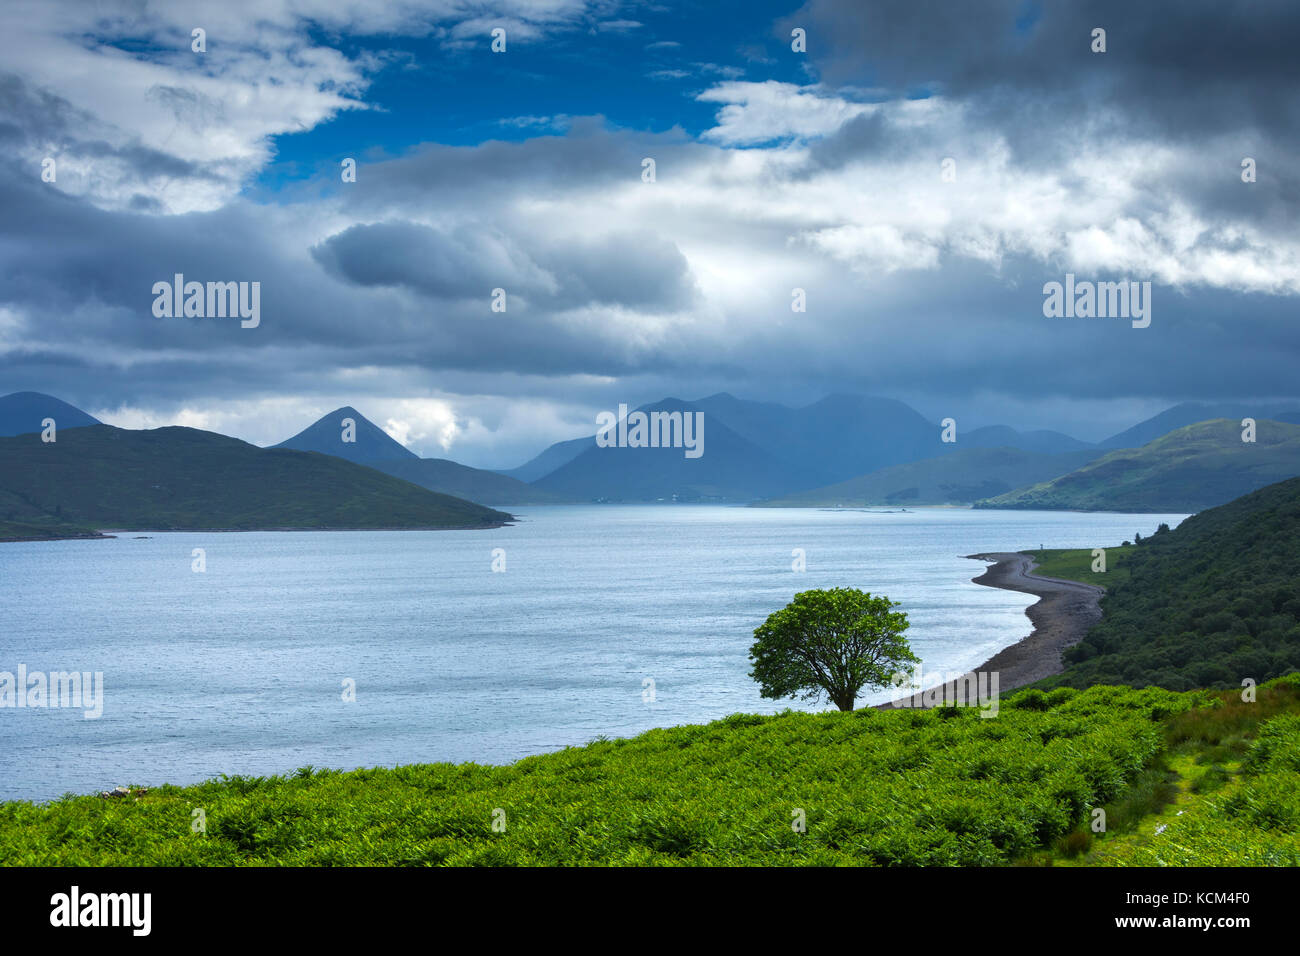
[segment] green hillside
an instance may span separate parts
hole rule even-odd
[[[1103,618],[1078,645],[1066,651],[1067,670],[1039,685],[1082,687],[1097,683],[1122,683],[1139,687],[1152,684],[1175,690],[1210,687],[1238,687],[1246,677],[1257,682],[1300,669],[1300,479],[1290,479],[1189,518],[1174,530],[1161,532],[1114,552],[1122,573],[1101,581],[1108,589],[1102,600]]]
[[[1060,477],[976,502],[976,508],[1153,512],[1194,512],[1219,505],[1273,483],[1300,475],[1300,426],[1262,419],[1257,422],[1256,442],[1243,442],[1240,421],[1217,419],[1180,428],[1137,449],[1117,450]]]
[[[367,463],[370,467],[433,491],[491,505],[552,504],[565,503],[571,500],[559,495],[548,492],[506,475],[486,470],[469,467],[447,459],[428,459],[415,458],[406,460],[380,460]]]
[[[1031,555],[1036,563],[1032,574],[1042,577],[1067,579],[1111,589],[1120,582],[1129,579],[1129,570],[1127,561],[1135,546],[1127,543],[1105,548],[1106,571],[1095,573],[1092,569],[1094,562],[1093,549],[1060,549],[1028,550],[1021,552]]]
[[[188,428],[172,427],[139,432],[100,425],[59,432],[56,443],[42,443],[38,434],[0,439],[0,537],[38,538],[83,533],[92,528],[172,530],[211,530],[389,528],[498,528],[511,516],[460,499],[435,493],[342,459],[313,453],[260,448],[232,438]]]
[[[837,506],[966,504],[1028,484],[1064,474],[1102,455],[1100,450],[1086,449],[1054,454],[1043,454],[1007,447],[991,448],[966,448],[946,456],[891,466],[832,485],[756,503],[759,507],[833,507]]]
[[[130,798],[69,797],[41,806],[18,802],[0,803],[0,862],[11,865],[991,865],[1065,862],[1087,851],[1119,866],[1175,851],[1183,864],[1300,864],[1300,769],[1294,757],[1300,741],[1300,681],[1292,679],[1261,690],[1258,705],[1235,708],[1208,695],[1109,687],[1030,691],[1003,700],[996,719],[981,718],[973,708],[739,715],[706,725],[673,727],[524,759],[510,766],[432,764],[345,772],[302,769],[290,777],[226,778],[188,787],[161,786]],[[1150,839],[1150,819],[1177,797],[1184,778],[1211,798],[1216,784],[1228,798],[1184,802],[1190,825],[1175,846]],[[1094,807],[1106,810],[1107,831],[1095,837],[1088,826]],[[193,808],[204,808],[205,831],[193,832]]]

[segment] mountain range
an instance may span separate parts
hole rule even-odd
[[[1200,422],[1176,429],[1136,449],[1118,449],[1061,476],[976,502],[976,507],[1049,510],[1090,510],[1193,513],[1228,502],[1274,483],[1300,475],[1300,425],[1262,419],[1256,420],[1254,441],[1244,441],[1239,417]]]
[[[958,433],[957,442],[944,442],[940,423],[930,421],[905,403],[888,399],[838,393],[801,408],[739,399],[725,392],[692,402],[671,398],[639,407],[636,412],[701,412],[706,424],[705,452],[698,460],[684,461],[680,450],[656,448],[599,448],[594,436],[556,443],[520,467],[502,472],[554,493],[585,500],[630,501],[662,500],[697,501],[747,501],[780,498],[852,479],[896,465],[951,455],[963,449],[1008,447],[1024,451],[1032,460],[1092,448],[1090,444],[1054,431],[1020,432],[1007,426],[988,426]],[[1033,479],[1006,483],[1005,491]],[[1040,467],[1029,474],[1055,474]],[[1085,459],[1078,457],[1064,462],[1067,467]]]
[[[273,447],[315,452],[341,458],[366,466],[439,493],[466,498],[488,505],[512,505],[562,502],[568,500],[562,495],[548,492],[505,474],[469,467],[447,459],[423,459],[395,440],[351,406],[344,406],[325,415],[302,431]]]
[[[904,403],[884,398],[837,394],[798,408],[719,393],[693,402],[669,397],[625,413],[620,429],[642,412],[700,421],[699,457],[680,447],[628,447],[615,441],[598,443],[595,434],[554,443],[522,466],[498,471],[470,467],[448,459],[419,457],[350,405],[336,409],[269,450],[307,452],[339,459],[435,493],[490,506],[584,502],[732,502],[774,507],[953,504],[985,507],[1192,511],[1300,473],[1289,442],[1274,440],[1300,421],[1295,405],[1180,404],[1100,442],[1088,443],[1057,431],[1019,431],[1006,425],[944,429]],[[60,430],[94,427],[98,420],[51,396],[23,391],[0,399],[0,430],[11,435],[39,432],[44,418],[55,418]],[[1254,459],[1237,454],[1235,423],[1248,416],[1261,422],[1261,438]],[[1198,416],[1217,413],[1219,424],[1207,432]],[[1173,432],[1193,430],[1161,445]]]

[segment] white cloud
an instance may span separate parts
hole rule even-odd
[[[875,111],[876,105],[853,102],[826,94],[817,86],[805,87],[769,80],[764,82],[729,81],[718,84],[695,97],[698,101],[724,104],[717,114],[717,125],[704,133],[706,139],[730,146],[759,144],[791,138],[805,139],[824,136],[838,129],[851,119]]]
[[[554,29],[572,29],[589,5],[585,0],[502,0],[496,20],[487,6],[462,0],[407,0],[378,4],[300,0],[246,0],[216,4],[198,1],[87,4],[78,0],[12,0],[0,7],[0,31],[5,35],[3,70],[19,75],[34,91],[67,102],[62,134],[30,145],[24,160],[36,169],[47,156],[58,161],[57,188],[107,208],[123,208],[146,196],[160,212],[179,213],[218,208],[229,200],[273,158],[273,137],[308,130],[346,110],[367,108],[362,97],[383,57],[367,53],[352,57],[312,39],[313,27],[359,35],[439,33],[451,45],[485,41],[493,25],[508,25],[512,42],[536,40]],[[177,162],[140,165],[136,151],[143,149]],[[206,31],[206,52],[193,52],[191,34],[196,27]]]

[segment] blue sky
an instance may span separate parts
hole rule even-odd
[[[775,21],[799,9],[797,2],[698,3],[634,6],[616,16],[534,40],[507,38],[506,54],[492,53],[488,34],[464,48],[448,48],[440,38],[391,36],[355,38],[314,31],[317,42],[338,48],[352,59],[369,54],[391,62],[374,74],[365,95],[366,109],[349,110],[310,130],[275,137],[276,161],[260,172],[253,189],[273,192],[287,182],[311,178],[351,154],[398,155],[423,142],[468,146],[494,139],[520,141],[542,134],[564,132],[566,116],[603,116],[612,126],[660,132],[677,127],[693,138],[712,126],[717,106],[695,101],[695,96],[722,78],[808,83],[812,70],[807,60],[784,55],[790,41],[775,34]]]
[[[100,2],[14,0],[0,8],[0,391],[48,391],[120,426],[194,425],[270,445],[337,407],[351,404],[417,452],[483,466],[515,466],[553,441],[590,434],[600,410],[727,391],[744,398],[806,405],[833,391],[901,398],[932,419],[1060,430],[1097,440],[1182,400],[1254,402],[1296,398],[1300,345],[1300,89],[1293,80],[1300,6],[1261,0],[1246,14],[1211,0],[1050,4],[1015,0],[740,3],[628,3],[617,0],[276,0]],[[180,271],[193,280],[260,282],[264,314],[258,328],[153,316],[151,288]],[[1152,283],[1152,324],[1045,318],[1042,289],[1065,278]],[[491,53],[491,28],[506,25],[507,53]],[[490,311],[494,288],[508,290],[509,312]],[[339,162],[358,160],[357,182],[341,181]],[[807,53],[789,48],[793,27],[807,31]],[[207,50],[191,50],[192,28],[207,30]],[[657,162],[656,182],[641,179],[645,157]]]

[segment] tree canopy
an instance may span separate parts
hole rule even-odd
[[[749,653],[753,666],[750,676],[760,684],[762,697],[770,699],[797,697],[815,702],[824,693],[841,711],[851,711],[861,689],[889,686],[894,675],[920,661],[911,651],[904,634],[909,625],[905,613],[893,610],[900,605],[884,597],[849,588],[802,591],[784,608],[770,615],[754,632],[756,640]]]

